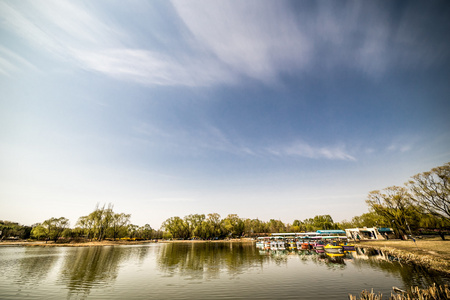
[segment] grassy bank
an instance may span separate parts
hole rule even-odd
[[[414,263],[423,267],[450,274],[450,240],[443,241],[437,238],[431,239],[420,239],[415,242],[411,240],[401,241],[403,240],[392,240],[370,241],[362,241],[356,244],[359,247],[367,247],[382,250],[388,252],[388,253],[401,259],[401,261]]]

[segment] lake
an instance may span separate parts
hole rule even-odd
[[[450,277],[433,273],[416,266],[403,265],[392,258],[375,251],[365,251],[351,252],[339,257],[332,257],[310,251],[274,252],[260,250],[250,243],[227,243],[157,243],[128,246],[71,247],[28,247],[6,246],[0,247],[0,299],[21,299],[29,297],[35,299],[255,299],[348,299],[348,292],[357,295],[364,289],[372,289],[386,296],[390,294],[393,286],[405,289],[412,285],[427,286],[435,282],[439,284],[450,282]]]

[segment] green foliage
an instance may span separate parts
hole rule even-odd
[[[33,227],[31,231],[31,237],[38,239],[50,239],[56,242],[63,234],[69,226],[69,220],[63,217],[58,218],[51,218],[44,221],[44,222]]]
[[[366,201],[369,206],[372,215],[363,215],[359,217],[354,217],[352,222],[355,227],[362,227],[361,225],[373,227],[373,225],[380,227],[393,227],[399,237],[402,237],[421,228],[437,230],[444,240],[444,233],[450,226],[450,185],[449,181],[450,173],[450,163],[446,163],[445,165],[431,169],[431,171],[418,174],[412,177],[410,181],[406,183],[406,187],[393,186],[380,191],[374,191],[370,192]]]
[[[30,232],[31,234],[32,227],[28,226],[24,226],[14,222],[6,221],[0,221],[0,238],[1,240],[11,238],[26,239],[30,237]]]
[[[33,228],[31,232],[31,236],[34,238],[39,240],[44,239],[48,237],[48,233],[46,229],[40,224],[39,224],[34,227]]]
[[[189,226],[184,220],[177,216],[176,217],[172,217],[166,220],[162,225],[162,229],[170,233],[173,238],[178,239],[187,239],[190,237]]]
[[[414,223],[415,217],[414,215],[416,212],[412,204],[411,197],[408,190],[405,187],[391,186],[382,191],[374,191],[370,192],[366,201],[372,211],[383,218],[384,222],[389,223],[389,221],[399,237],[407,235],[408,225]]]
[[[131,216],[130,214],[120,213],[114,213],[113,209],[113,205],[109,204],[107,208],[104,204],[101,208],[97,203],[95,210],[88,215],[80,217],[77,222],[77,232],[82,234],[86,239],[95,239],[100,241],[106,238],[115,240],[119,238],[128,237],[133,238],[136,234],[136,230],[129,224]]]

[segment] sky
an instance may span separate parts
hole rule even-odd
[[[288,223],[328,213],[336,221],[348,220],[369,210],[365,201],[369,192],[403,184],[412,176],[450,161],[450,5],[447,1],[133,1],[25,1],[0,0],[0,219],[30,225],[54,217],[67,217],[73,227],[80,216],[88,215],[96,206],[111,203],[115,212],[131,213],[131,223],[141,226],[147,223],[157,229],[169,217],[218,212],[222,218],[237,213],[241,218],[276,219]]]

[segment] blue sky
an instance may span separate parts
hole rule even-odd
[[[287,222],[328,213],[338,222],[368,211],[364,201],[370,191],[404,183],[411,176],[450,161],[450,48],[448,34],[450,27],[450,5],[445,1],[194,1],[2,1],[0,10],[0,218],[29,225],[53,217],[68,217],[73,227],[79,217],[90,213],[97,203],[113,203],[115,211],[130,213],[134,224],[158,228],[166,218],[194,213],[236,213],[243,218],[278,219]]]

